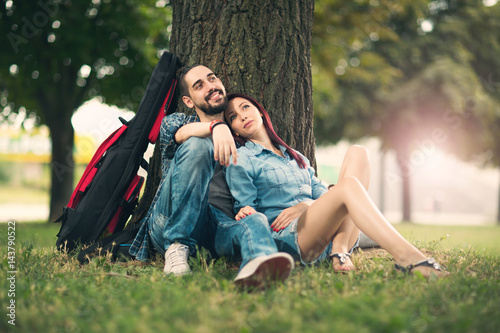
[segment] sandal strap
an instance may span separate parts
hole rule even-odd
[[[351,258],[351,255],[348,253],[343,253],[337,252],[339,253],[332,253],[328,256],[331,258],[335,257],[339,259],[340,263],[340,266],[342,266],[347,260]]]
[[[406,267],[400,266],[402,265],[395,264],[395,268],[405,273],[409,273],[416,267],[422,266],[429,267],[430,267],[438,271],[441,271],[441,265],[433,258],[428,258],[413,264],[411,264]]]

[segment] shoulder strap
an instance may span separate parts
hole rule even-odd
[[[101,144],[96,152],[93,156],[80,180],[73,193],[68,204],[68,207],[75,208],[79,200],[79,193],[85,191],[85,189],[89,184],[93,177],[94,176],[88,176],[93,172],[95,176],[95,173],[94,167],[99,161],[110,146],[114,144],[127,128],[127,125],[123,125],[114,132]]]

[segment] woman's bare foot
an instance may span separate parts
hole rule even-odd
[[[355,267],[350,258],[350,255],[343,253],[335,253],[332,257],[332,267],[335,272],[346,272],[350,271],[355,270]]]
[[[404,267],[396,264],[396,269],[397,269],[406,273],[413,273],[418,270],[425,278],[431,278],[429,277],[434,276],[437,278],[448,276],[450,273],[444,270],[437,261],[433,258],[429,258],[422,260]]]
[[[440,278],[445,277],[450,275],[450,273],[442,268],[439,270],[429,267],[424,267],[420,266],[412,269],[410,273],[414,273],[415,271],[419,271],[425,278],[429,278],[433,276],[437,277],[435,278]]]

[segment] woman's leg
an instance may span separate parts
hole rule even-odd
[[[342,163],[338,179],[340,181],[345,177],[354,177],[358,179],[366,190],[368,189],[370,181],[370,166],[367,149],[358,145],[353,145],[348,150]],[[337,232],[334,236],[332,243],[332,253],[347,253],[355,244],[359,236],[359,230],[355,225],[350,216],[347,216],[341,224]],[[332,261],[332,266],[335,271],[342,271],[353,270],[354,266],[351,260],[349,259],[341,265],[339,258],[334,257]]]
[[[426,258],[421,252],[402,237],[397,231],[385,218],[374,204],[363,186],[357,178],[345,176],[338,184],[320,198],[299,218],[298,227],[298,240],[302,257],[305,261],[309,261],[318,256],[325,248],[324,244],[335,235],[344,219],[349,215],[357,227],[390,253],[398,264],[404,267],[417,262]],[[417,267],[414,269],[420,271],[428,277],[434,270],[429,267]]]
[[[350,249],[354,246],[359,236],[359,229],[355,225],[351,218],[347,216],[340,225],[338,229],[333,238],[332,244],[331,253],[349,253]],[[332,268],[336,271],[348,271],[356,269],[350,258],[349,258],[343,263],[336,257],[332,257]]]

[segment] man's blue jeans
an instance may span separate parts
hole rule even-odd
[[[206,247],[218,256],[227,256],[233,259],[241,258],[242,266],[257,256],[275,253],[277,249],[272,238],[269,225],[265,216],[261,214],[254,214],[237,221],[214,208],[208,206],[208,189],[216,164],[213,155],[213,142],[208,138],[202,138],[192,137],[182,144],[177,150],[169,168],[164,185],[153,208],[149,221],[150,238],[157,252],[164,253],[172,243],[177,242],[189,246],[191,253],[195,252],[196,245]]]
[[[214,229],[215,243],[215,251],[218,256],[225,256],[233,260],[237,261],[241,260],[240,269],[249,261],[258,257],[278,252],[276,245],[272,237],[267,217],[261,213],[254,213],[243,218],[238,221],[229,217],[214,207],[210,206],[210,214],[211,224]]]

